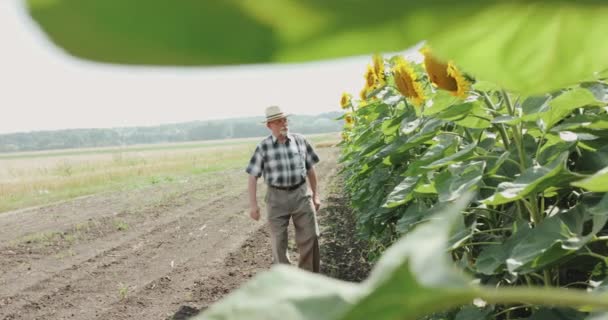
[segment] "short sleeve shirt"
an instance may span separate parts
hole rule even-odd
[[[312,147],[304,137],[298,134],[288,134],[287,141],[283,144],[279,143],[277,139],[271,135],[260,142],[257,146],[245,171],[249,174],[258,177],[263,175],[267,184],[280,187],[288,187],[296,185],[304,181],[306,174],[315,164],[319,162],[319,158]]]

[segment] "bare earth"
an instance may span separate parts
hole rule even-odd
[[[198,312],[247,280],[258,272],[267,269],[271,262],[267,228],[263,222],[255,222],[245,215],[247,209],[246,174],[242,170],[209,174],[172,184],[155,186],[133,191],[105,193],[47,206],[27,209],[0,214],[0,319],[182,319]],[[320,180],[321,196],[336,172],[337,148],[322,148],[317,150],[322,158],[317,170]],[[262,187],[257,194],[261,199],[265,191]]]

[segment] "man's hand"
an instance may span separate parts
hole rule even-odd
[[[257,206],[250,208],[250,212],[249,214],[251,218],[257,221],[260,219],[260,208]]]
[[[314,194],[312,200],[313,198],[313,204],[315,208],[315,212],[316,210],[318,213],[321,204],[320,200],[318,196],[318,195]]]

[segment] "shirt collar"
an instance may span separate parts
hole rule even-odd
[[[278,138],[276,137],[272,134],[271,135],[271,139],[273,144],[276,145],[278,142]],[[287,139],[286,143],[287,142],[290,142],[292,140],[292,136],[291,133],[288,133],[286,137]]]

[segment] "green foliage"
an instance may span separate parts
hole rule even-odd
[[[386,245],[399,236],[417,232],[415,226],[431,219],[429,212],[434,208],[461,198],[471,191],[478,195],[464,211],[464,219],[451,239],[449,249],[455,263],[483,284],[505,287],[571,287],[592,288],[596,280],[605,278],[608,267],[608,250],[606,244],[608,232],[608,195],[601,193],[607,191],[605,149],[608,144],[608,127],[604,123],[606,115],[605,82],[584,83],[541,96],[522,97],[499,89],[486,83],[487,92],[475,88],[463,96],[442,90],[430,82],[434,74],[419,73],[414,77],[422,85],[426,99],[422,106],[415,107],[409,93],[392,84],[397,74],[387,73],[389,85],[374,84],[382,88],[361,101],[352,101],[350,107],[354,125],[344,127],[342,162],[362,233],[371,239],[382,239]],[[477,310],[490,318],[508,313],[508,305],[493,305],[490,311]],[[514,313],[518,316],[535,316],[542,309],[521,307]],[[382,130],[397,119],[401,122],[399,130]],[[482,120],[488,125],[476,125],[471,121],[463,121],[472,116]],[[388,68],[394,67],[393,58],[384,62]],[[453,319],[453,315],[444,315],[444,319]]]
[[[159,0],[148,0],[145,6],[135,0],[26,0],[31,15],[42,27],[53,41],[73,55],[98,61],[133,64],[187,65],[207,65],[273,62],[298,62],[380,52],[392,52],[405,49],[423,40],[433,46],[440,57],[453,60],[474,74],[509,89],[523,93],[537,93],[546,92],[581,81],[593,80],[608,68],[608,44],[603,38],[608,34],[607,7],[604,1],[537,0],[533,1],[446,1],[380,0],[373,2],[363,0],[315,1],[209,1],[187,0],[169,3]]]

